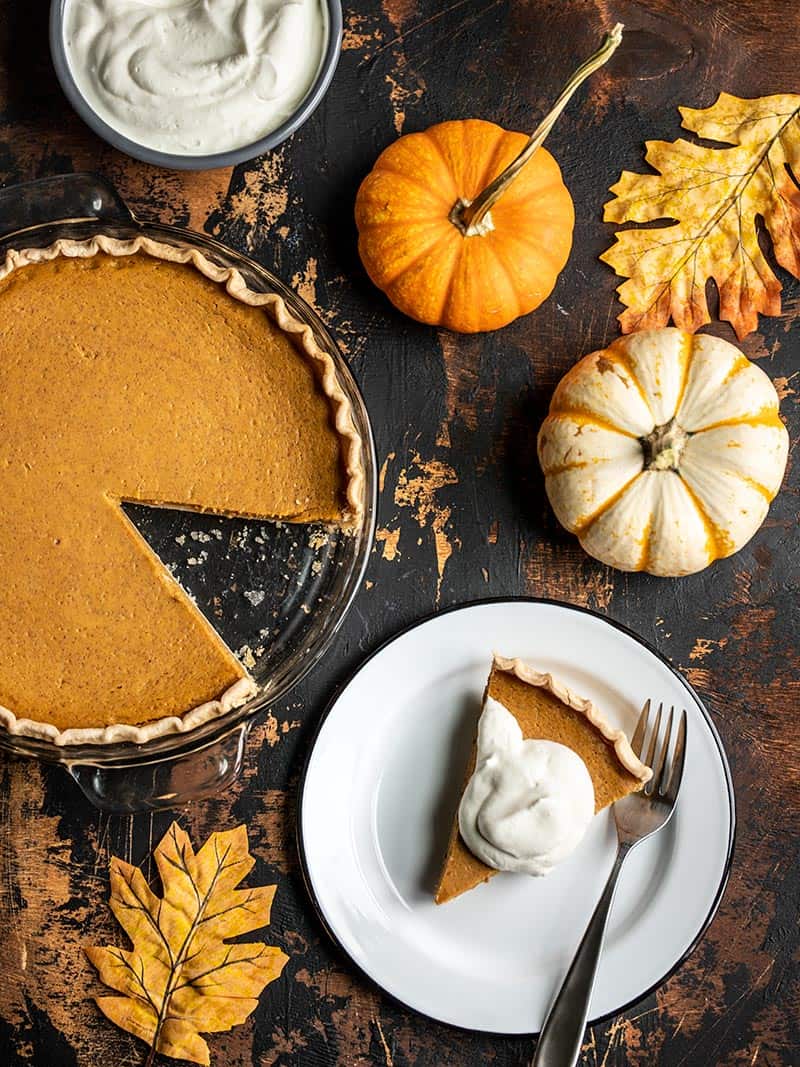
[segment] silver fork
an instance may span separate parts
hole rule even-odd
[[[641,791],[617,801],[612,808],[618,833],[618,851],[609,878],[560,989],[549,1011],[538,1042],[531,1067],[574,1067],[579,1055],[587,1019],[590,1001],[610,910],[622,865],[632,848],[665,825],[671,817],[677,798],[684,766],[687,722],[685,709],[680,715],[672,757],[668,759],[674,719],[674,707],[671,707],[658,757],[654,762],[660,731],[663,707],[662,703],[648,732],[652,702],[648,699],[643,708],[631,744],[636,755],[654,771],[652,777]],[[649,742],[645,756],[645,741],[649,732]]]

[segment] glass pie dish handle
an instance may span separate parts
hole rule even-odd
[[[0,189],[0,237],[57,220],[73,220],[96,219],[128,223],[135,222],[134,216],[112,184],[100,176],[92,173],[82,172],[43,178],[29,182]]]
[[[243,765],[246,743],[252,719],[240,723],[222,737],[196,747],[188,742],[185,751],[162,756],[151,756],[137,760],[94,763],[89,760],[65,761],[65,768],[92,804],[98,809],[115,814],[123,814],[177,808],[187,803],[220,795],[239,778]]]

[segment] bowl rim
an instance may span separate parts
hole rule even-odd
[[[147,147],[125,136],[100,117],[80,90],[71,72],[64,43],[64,11],[69,0],[51,0],[49,19],[49,43],[51,57],[58,81],[69,102],[81,120],[100,137],[113,147],[143,162],[164,168],[182,170],[204,170],[236,165],[261,155],[275,148],[287,139],[310,118],[326,94],[339,62],[343,31],[343,14],[341,0],[317,0],[327,11],[328,38],[315,80],[295,111],[285,122],[254,142],[221,152],[199,155],[174,154]]]

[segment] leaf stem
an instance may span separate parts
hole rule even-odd
[[[143,1067],[153,1067],[155,1057],[163,1025],[167,1017],[171,998],[175,990],[181,968],[184,964],[193,938],[201,922],[206,908],[215,890],[217,881],[225,865],[230,849],[230,844],[226,849],[221,858],[217,855],[217,867],[206,891],[201,898],[196,884],[183,855],[178,851],[183,863],[179,865],[189,879],[196,896],[198,907],[178,953],[172,962],[159,1013],[149,1054]]]
[[[605,35],[600,46],[574,73],[565,86],[552,108],[539,125],[521,152],[471,203],[459,202],[453,210],[450,217],[466,237],[486,233],[486,215],[543,143],[553,126],[580,85],[593,73],[607,62],[621,43],[623,24],[617,23],[610,32]]]

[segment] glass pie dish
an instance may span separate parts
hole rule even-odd
[[[294,316],[310,327],[319,346],[333,359],[339,384],[350,402],[354,424],[362,443],[364,472],[362,517],[356,529],[346,531],[318,525],[271,523],[125,504],[125,510],[153,549],[249,670],[258,690],[246,704],[182,733],[165,734],[140,744],[125,742],[60,746],[43,739],[10,733],[0,726],[0,747],[14,754],[62,765],[94,805],[106,811],[121,812],[174,807],[222,791],[241,771],[248,734],[254,722],[306,674],[328,650],[359,587],[371,548],[375,524],[376,461],[369,419],[361,394],[336,344],[316,313],[298,296],[257,263],[205,235],[136,218],[110,183],[92,174],[72,174],[0,190],[0,258],[13,249],[45,247],[60,239],[84,240],[100,234],[123,240],[142,236],[183,249],[196,249],[219,266],[237,269],[250,289],[281,296]]]

